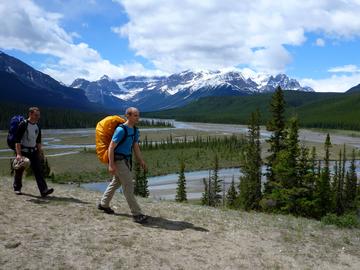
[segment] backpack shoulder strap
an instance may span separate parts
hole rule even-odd
[[[19,143],[20,143],[21,140],[25,133],[28,126],[28,122],[27,119],[25,119],[19,123],[18,128],[15,135],[16,138],[16,142]]]
[[[124,126],[126,125],[121,124],[117,126],[120,127],[124,130],[124,135],[123,137],[119,142],[115,148],[114,151],[121,145],[124,143],[128,135],[128,132],[126,127]]]
[[[137,126],[134,126],[134,131],[133,144],[135,142],[135,138],[138,134],[139,130]]]

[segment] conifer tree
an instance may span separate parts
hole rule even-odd
[[[135,162],[134,166],[135,176],[134,193],[135,195],[140,196],[141,192],[141,180],[142,182],[141,170],[140,166],[138,162]]]
[[[207,181],[206,178],[203,178],[204,189],[204,193],[202,195],[202,200],[201,198],[202,205],[209,205],[209,186]]]
[[[272,97],[270,105],[270,111],[272,116],[271,120],[267,123],[267,130],[273,132],[269,140],[267,140],[270,146],[269,150],[270,154],[267,160],[267,182],[265,186],[265,193],[271,193],[272,186],[276,180],[274,175],[273,170],[274,163],[277,158],[278,153],[284,148],[285,128],[285,118],[284,114],[285,110],[285,103],[282,87],[278,87]]]
[[[290,119],[289,125],[286,138],[284,140],[284,147],[277,155],[277,157],[273,164],[273,175],[275,176],[276,180],[281,187],[289,189],[294,187],[298,187],[298,167],[299,151],[298,128],[298,123],[297,119]]]
[[[233,176],[231,184],[227,192],[226,199],[226,203],[227,207],[232,209],[236,208],[236,204],[237,192],[235,186],[234,180],[234,176]]]
[[[317,210],[319,215],[320,218],[330,212],[331,208],[331,201],[330,178],[330,170],[329,166],[330,154],[330,149],[331,145],[330,136],[331,135],[327,134],[324,146],[325,149],[324,166],[321,170],[320,177],[319,177],[316,189],[317,206]]]
[[[134,194],[138,196],[144,197],[148,197],[149,195],[148,184],[146,171],[142,171],[139,163],[137,162],[136,161],[134,167],[135,173],[135,177]]]
[[[355,149],[353,149],[351,159],[349,170],[348,174],[346,176],[345,189],[344,193],[345,201],[345,207],[350,210],[356,208],[355,203],[357,192],[357,178],[355,160],[356,156],[355,155]]]
[[[185,170],[185,165],[184,161],[181,161],[180,164],[180,169],[178,181],[177,186],[177,191],[175,200],[178,202],[185,202],[187,201],[186,190],[186,180],[184,172]]]
[[[222,180],[220,180],[218,175],[219,167],[219,163],[218,156],[219,155],[215,154],[214,161],[214,168],[213,173],[211,176],[211,182],[212,186],[210,189],[210,205],[213,206],[219,206],[221,203],[222,195],[222,188],[221,183],[222,185]]]
[[[248,128],[247,142],[242,153],[242,164],[241,169],[243,174],[240,178],[239,189],[240,190],[239,195],[238,201],[240,207],[246,210],[257,209],[259,206],[259,202],[261,199],[261,168],[262,162],[261,158],[260,135],[260,116],[258,111],[251,114],[250,122]]]
[[[149,196],[148,184],[147,177],[147,173],[144,169],[142,172],[141,179],[141,185],[140,196],[145,197],[145,198]]]
[[[331,188],[333,200],[333,204],[335,205],[336,199],[336,193],[338,188],[339,176],[339,164],[337,160],[336,160],[333,168],[334,170],[334,174],[332,179]]]
[[[316,146],[312,147],[310,157],[311,155],[310,161],[311,167],[311,171],[314,176],[316,176],[316,147],[314,147]]]
[[[345,160],[345,154],[343,157],[342,152],[340,149],[339,158],[339,162],[340,166],[337,166],[337,163],[335,167],[339,167],[341,169],[336,169],[336,176],[333,182],[334,182],[335,190],[335,199],[334,203],[335,207],[335,212],[337,215],[341,215],[344,213],[343,196],[343,192],[344,174],[345,168],[343,165],[343,160]]]
[[[311,156],[309,156],[309,149],[303,145],[302,145],[300,149],[300,153],[298,165],[298,182],[299,186],[302,186],[308,188],[310,193],[313,190],[315,178],[315,156],[312,156],[317,154],[311,152]]]

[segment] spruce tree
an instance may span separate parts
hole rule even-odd
[[[309,149],[303,145],[300,149],[299,168],[298,172],[299,174],[299,179],[297,191],[298,195],[302,195],[297,199],[297,204],[298,214],[303,216],[310,217],[315,217],[317,212],[314,212],[315,201],[314,196],[316,177],[316,151],[314,146],[310,154],[309,153]]]
[[[228,208],[234,209],[236,208],[236,204],[237,192],[235,186],[234,180],[234,176],[233,176],[231,184],[227,192],[226,199],[226,204]]]
[[[345,201],[345,205],[346,209],[350,210],[355,208],[356,207],[355,203],[357,192],[357,178],[355,160],[356,156],[355,155],[355,149],[353,149],[351,159],[349,170],[349,171],[346,177],[345,188],[344,193]]]
[[[284,141],[284,147],[278,154],[273,166],[273,172],[276,179],[276,185],[274,186],[270,197],[275,200],[277,205],[276,208],[280,211],[286,213],[292,213],[296,215],[304,215],[306,212],[305,208],[307,193],[307,189],[300,185],[303,179],[299,180],[300,170],[299,162],[300,156],[298,133],[298,123],[297,119],[293,118],[289,122]],[[307,175],[308,168],[307,167],[302,169],[305,170]]]
[[[330,212],[331,208],[331,201],[330,178],[330,170],[329,166],[330,154],[330,149],[331,145],[330,136],[331,135],[327,134],[324,146],[325,149],[324,166],[321,170],[320,176],[317,185],[316,189],[317,209],[319,217],[321,217],[325,215]]]
[[[341,169],[336,169],[336,178],[334,182],[335,190],[335,202],[334,200],[335,206],[335,213],[338,215],[342,215],[344,212],[343,193],[344,174],[345,168],[343,165],[343,160],[345,160],[345,152],[343,157],[342,153],[340,149],[339,158],[339,162],[340,166],[335,165]]]
[[[147,177],[147,173],[144,169],[142,172],[141,179],[141,185],[140,196],[145,197],[145,198],[149,196],[148,184]]]
[[[202,200],[201,198],[202,205],[209,205],[209,186],[207,181],[206,178],[203,178],[204,189],[204,193],[202,195]]]
[[[317,171],[316,154],[316,148],[314,147],[312,147],[310,155],[310,161],[309,159],[310,169],[310,173],[311,177],[310,177],[308,182],[307,184],[312,193],[314,192],[315,188],[315,184],[317,180],[318,175]]]
[[[273,183],[276,181],[273,170],[274,162],[276,161],[278,153],[284,148],[285,128],[285,119],[284,115],[285,109],[285,103],[282,87],[278,87],[272,97],[270,105],[270,112],[272,117],[267,126],[267,130],[273,132],[269,140],[266,141],[269,143],[269,150],[270,154],[267,159],[267,182],[265,186],[265,193],[271,193],[272,186],[276,183]]]
[[[298,181],[299,183],[298,174],[298,162],[300,151],[299,151],[298,128],[298,123],[297,119],[291,119],[289,125],[286,138],[284,140],[284,147],[277,155],[277,157],[273,164],[273,175],[275,176],[276,180],[281,187],[289,189],[294,187],[298,187]]]
[[[180,169],[178,181],[177,186],[177,191],[175,200],[178,202],[185,202],[187,201],[186,190],[186,181],[184,172],[185,170],[185,164],[182,160],[180,163]]]
[[[135,176],[134,193],[135,195],[140,196],[141,192],[141,185],[142,179],[141,170],[140,166],[138,162],[135,162],[134,166]]]
[[[311,158],[310,160],[311,166],[311,170],[314,175],[316,174],[316,148],[314,145],[311,150],[311,155],[310,153]]]
[[[147,175],[146,171],[142,171],[139,163],[137,162],[136,161],[134,167],[135,173],[135,177],[134,194],[138,196],[144,197],[148,197],[149,196],[148,183],[147,179]]]
[[[222,180],[220,180],[218,175],[219,167],[219,161],[218,156],[219,155],[215,154],[214,161],[214,168],[213,172],[211,176],[211,182],[212,186],[210,189],[210,199],[211,197],[210,204],[212,206],[218,206],[221,204],[222,194]]]
[[[242,163],[241,170],[243,175],[240,177],[239,190],[240,190],[238,202],[240,207],[246,210],[257,209],[259,206],[259,202],[261,199],[261,170],[262,162],[261,158],[260,135],[260,115],[258,111],[251,114],[250,122],[248,128],[248,132],[246,145],[242,153]]]

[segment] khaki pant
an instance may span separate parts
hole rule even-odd
[[[115,162],[117,168],[112,180],[108,186],[102,197],[101,202],[102,207],[109,207],[110,202],[113,197],[116,190],[122,185],[123,192],[128,204],[131,211],[133,215],[137,215],[141,214],[141,210],[138,204],[134,195],[134,188],[133,177],[131,172],[125,160],[120,160]]]

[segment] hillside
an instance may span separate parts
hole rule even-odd
[[[0,261],[1,269],[194,269],[356,269],[360,269],[360,229],[338,229],[332,226],[323,226],[317,221],[285,216],[216,209],[192,205],[148,199],[139,200],[144,212],[151,216],[149,223],[143,226],[132,222],[127,205],[121,195],[116,194],[112,203],[117,215],[106,215],[96,209],[95,204],[102,194],[87,191],[73,186],[55,185],[54,196],[44,199],[38,197],[35,181],[25,181],[23,191],[26,195],[16,196],[12,193],[10,179],[2,178],[0,184]]]
[[[314,127],[335,128],[360,130],[360,124],[358,120],[360,116],[360,93],[349,94],[331,93],[298,92],[294,91],[284,91],[284,95],[286,103],[286,112],[287,116],[297,115],[300,121],[300,125],[304,127]],[[155,112],[145,113],[142,115],[149,117],[172,118],[183,121],[214,122],[246,124],[248,121],[250,113],[259,108],[262,118],[263,125],[269,118],[269,109],[272,93],[258,95],[239,97],[210,97],[201,99],[186,106],[180,108]]]
[[[355,92],[359,93],[360,91],[360,84],[357,85],[351,88],[346,92],[348,93],[357,93]]]
[[[295,111],[298,113],[300,121],[303,126],[311,127],[324,128],[346,129],[355,130],[360,130],[360,92],[356,92],[349,94],[342,94],[339,96],[334,96],[330,98],[301,106]]]

